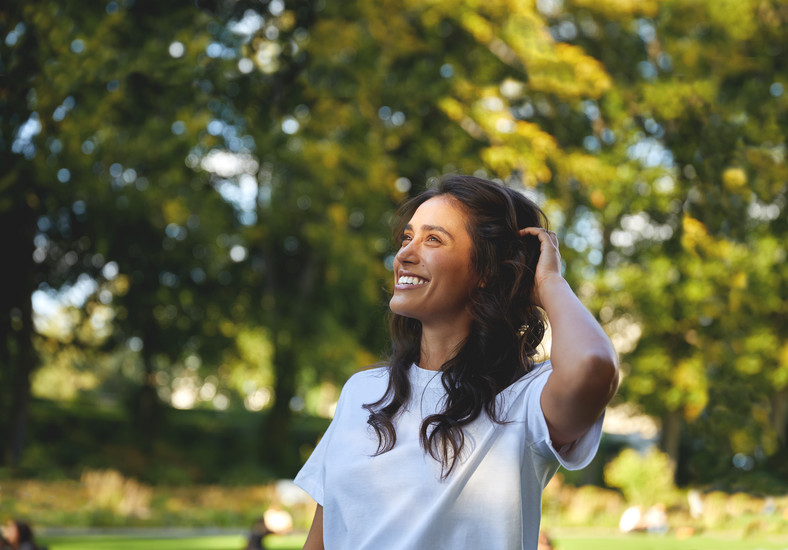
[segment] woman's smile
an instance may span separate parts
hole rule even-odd
[[[417,275],[410,274],[404,271],[400,271],[396,283],[395,288],[399,290],[410,290],[425,287],[429,282],[428,280]]]

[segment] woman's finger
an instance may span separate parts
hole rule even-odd
[[[547,229],[539,227],[527,227],[519,230],[519,234],[522,238],[522,236],[530,235],[537,236],[542,242],[546,239],[555,246],[558,247],[558,241],[556,233]]]

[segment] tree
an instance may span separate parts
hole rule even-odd
[[[181,42],[162,43],[158,37],[168,24],[198,42],[209,17],[195,9],[166,10],[156,3],[139,2],[127,9],[112,1],[108,6],[63,6],[53,2],[40,6],[13,5],[3,9],[3,21],[11,25],[5,41],[10,47],[3,59],[4,74],[3,95],[9,100],[3,114],[5,200],[3,219],[9,234],[19,235],[9,246],[8,258],[17,266],[12,283],[2,291],[3,299],[13,301],[2,331],[5,339],[17,344],[6,347],[5,372],[15,383],[3,386],[2,442],[6,464],[19,462],[29,398],[29,379],[35,364],[31,296],[36,289],[52,293],[81,279],[95,282],[80,304],[88,314],[95,304],[113,304],[115,330],[107,343],[141,348],[145,367],[141,415],[143,436],[153,428],[155,397],[153,361],[161,354],[171,363],[193,352],[205,353],[207,337],[220,332],[203,316],[225,303],[218,290],[226,287],[225,266],[232,262],[215,242],[215,234],[232,231],[235,222],[230,208],[202,177],[183,163],[192,145],[187,132],[200,133],[203,141],[216,141],[201,125],[208,116],[210,95],[199,88],[200,78],[218,81],[213,64],[196,62],[200,52],[193,52],[191,63],[182,63]]]
[[[703,357],[709,380],[709,405],[692,432],[705,439],[712,432],[727,448],[723,456],[729,460],[731,455],[762,457],[786,452],[785,365],[784,346],[786,335],[779,297],[785,295],[786,283],[782,247],[776,243],[785,242],[786,222],[779,215],[788,190],[785,163],[778,152],[785,141],[787,114],[782,83],[786,78],[786,66],[777,52],[786,48],[785,36],[780,30],[788,20],[788,6],[783,2],[738,4],[734,10],[725,10],[715,3],[668,2],[658,18],[658,37],[680,78],[671,83],[655,82],[643,92],[643,106],[655,114],[666,129],[665,142],[672,149],[687,191],[681,235],[684,251],[696,259],[696,267],[686,275],[695,278],[700,260],[712,274],[706,279],[711,290],[698,309],[697,339],[687,338],[696,355]],[[725,471],[727,465],[721,460],[713,471]],[[689,27],[688,17],[704,23]],[[693,37],[690,45],[683,37]]]
[[[577,40],[608,69],[616,84],[603,102],[602,117],[608,120],[624,147],[615,153],[622,167],[616,172],[624,185],[614,184],[604,191],[609,199],[601,210],[604,270],[593,288],[604,320],[623,351],[626,375],[621,395],[663,420],[662,445],[678,463],[681,435],[684,430],[694,453],[683,473],[704,481],[728,472],[732,457],[751,468],[754,458],[785,452],[785,388],[784,329],[776,297],[786,293],[781,242],[786,227],[778,215],[785,200],[785,164],[779,152],[785,139],[784,66],[776,52],[784,50],[784,38],[777,30],[787,17],[784,3],[740,3],[732,11],[717,3],[673,1],[638,4],[635,20],[616,16],[607,3],[573,2],[568,10],[555,15],[556,26],[567,20],[581,30]]]

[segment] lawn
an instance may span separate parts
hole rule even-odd
[[[244,548],[246,542],[244,537],[236,535],[221,535],[213,536],[153,538],[137,536],[105,535],[70,536],[63,536],[41,537],[39,543],[47,546],[48,550],[240,550]],[[272,537],[266,538],[266,549],[271,550],[300,550],[306,537],[302,535],[287,536]]]
[[[556,550],[788,550],[788,537],[776,538],[751,538],[743,539],[739,533],[696,536],[680,540],[671,535],[664,536],[601,534],[575,531],[554,534],[553,539]],[[246,542],[242,536],[234,535],[206,536],[183,538],[155,538],[128,536],[89,535],[85,536],[74,536],[42,537],[41,542],[51,550],[241,550]],[[300,550],[304,540],[303,534],[266,538],[266,545],[269,550]]]
[[[579,532],[570,534],[566,533],[558,533],[552,538],[556,550],[788,550],[788,536],[781,538],[742,538],[741,533],[733,533],[728,536],[724,534],[703,535],[682,539],[678,539],[672,535],[659,536],[642,534],[612,535],[590,535],[586,533]]]

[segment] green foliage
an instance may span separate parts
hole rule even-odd
[[[602,261],[587,294],[621,352],[624,377],[620,397],[641,405],[648,414],[663,418],[662,445],[679,464],[682,437],[690,453],[685,471],[694,482],[709,482],[726,476],[735,455],[753,468],[767,470],[767,456],[784,462],[788,437],[782,385],[774,382],[785,368],[781,342],[785,342],[784,301],[775,297],[785,295],[785,246],[773,247],[773,240],[786,241],[784,208],[786,192],[785,133],[787,113],[784,88],[788,75],[776,52],[786,49],[785,35],[777,30],[788,20],[785,2],[738,4],[677,1],[644,4],[634,20],[625,3],[604,3],[596,8],[577,2],[553,19],[570,18],[580,29],[576,40],[602,62],[614,81],[611,93],[601,100],[601,117],[615,134],[615,141],[602,147],[600,156],[628,163],[615,172],[620,181],[598,189],[602,196],[589,195],[602,231]],[[620,10],[619,17],[611,15],[614,5]]]
[[[85,487],[87,493],[88,507],[100,512],[107,512],[112,515],[124,517],[147,517],[150,513],[150,502],[152,494],[151,489],[133,479],[127,479],[115,470],[86,471],[82,473],[81,482]]]
[[[225,411],[199,410],[169,410],[156,433],[151,435],[147,448],[138,444],[131,420],[120,407],[97,409],[93,403],[64,403],[35,401],[30,430],[31,441],[23,456],[23,466],[16,470],[17,476],[44,479],[78,479],[84,469],[101,470],[114,469],[124,476],[148,485],[185,486],[196,483],[219,483],[232,486],[256,483],[275,478],[275,473],[257,460],[262,443],[258,436],[261,423],[265,421],[265,413],[247,411],[241,408]],[[291,440],[296,448],[314,445],[327,426],[327,419],[297,415],[294,419]],[[295,460],[287,466],[287,476],[294,475],[301,463]]]
[[[35,394],[63,400],[126,399],[141,447],[166,420],[161,400],[197,407],[264,407],[269,422],[258,427],[265,467],[289,471],[301,451],[314,443],[293,428],[291,404],[326,414],[338,386],[356,369],[373,362],[384,352],[389,219],[397,203],[446,171],[479,172],[530,193],[542,203],[562,241],[567,277],[605,326],[621,355],[624,376],[620,397],[663,419],[663,446],[689,479],[704,483],[728,474],[732,460],[760,475],[777,468],[788,452],[788,335],[785,327],[787,134],[786,2],[649,1],[479,2],[226,2],[173,6],[139,0],[128,2],[11,3],[0,8],[0,166],[0,227],[5,235],[3,261],[13,267],[0,294],[0,450],[5,463],[19,462],[24,431],[31,380]],[[56,312],[34,318],[30,295],[55,299]]]
[[[86,471],[83,477],[84,483],[70,480],[51,481],[25,480],[4,481],[3,490],[6,497],[0,504],[0,511],[4,517],[29,517],[36,527],[147,527],[194,528],[222,527],[238,529],[250,526],[268,509],[286,510],[293,518],[294,524],[299,530],[308,526],[314,513],[314,505],[311,501],[283,503],[274,484],[248,484],[236,487],[212,485],[197,485],[185,487],[158,486],[148,487],[132,478],[126,478],[113,471]],[[96,484],[101,480],[109,484]]]
[[[657,504],[669,506],[678,500],[677,490],[673,482],[673,468],[668,455],[652,448],[644,455],[633,449],[625,449],[605,467],[604,478],[607,485],[620,489],[629,504],[647,507]]]

